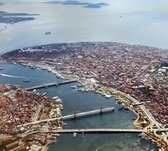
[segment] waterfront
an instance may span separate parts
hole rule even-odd
[[[58,138],[58,142],[55,144],[50,146],[48,150],[55,150],[56,147],[59,150],[90,150],[107,150],[107,151],[112,149],[117,151],[122,150],[131,150],[135,151],[139,150],[144,151],[152,150],[153,149],[158,150],[150,141],[146,141],[141,139],[138,135],[132,134],[114,134],[106,135],[79,135],[76,139],[71,135],[62,135]],[[69,114],[75,111],[77,112],[100,108],[100,106],[107,107],[115,106],[115,102],[114,98],[106,99],[102,96],[98,94],[91,92],[78,92],[70,87],[76,83],[64,85],[57,87],[53,87],[46,89],[41,89],[40,92],[46,92],[48,96],[52,97],[57,95],[63,100],[63,104],[64,108],[63,115]],[[9,76],[8,77],[0,76],[0,82],[7,83],[5,82],[22,85],[26,87],[37,84],[46,82],[46,78],[50,82],[54,82],[58,78],[51,73],[50,73],[45,70],[37,69],[31,69],[18,64],[14,65],[8,64],[3,64],[5,65],[0,65],[0,69],[1,68],[5,69],[0,72]],[[106,114],[101,116],[97,115],[97,116],[80,119],[73,121],[68,122],[65,128],[111,128],[129,128],[133,127],[132,123],[135,116],[131,111],[127,112],[119,111],[116,109],[114,113]],[[24,83],[22,79],[17,77],[19,76],[31,79],[29,83]],[[67,145],[61,145],[65,143]]]

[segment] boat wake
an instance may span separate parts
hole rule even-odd
[[[0,76],[13,78],[25,78],[27,77],[17,76],[6,74],[4,74],[0,73]]]
[[[100,151],[102,147],[98,147],[98,149],[97,147],[95,151]]]
[[[1,28],[0,26],[0,31],[6,30],[7,28],[7,26],[2,26]]]

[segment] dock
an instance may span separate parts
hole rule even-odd
[[[59,82],[55,82],[49,83],[41,84],[26,88],[24,90],[30,91],[36,89],[46,88],[49,87],[62,85],[70,83],[76,82],[76,80],[66,80]]]

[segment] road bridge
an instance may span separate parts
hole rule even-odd
[[[104,108],[101,107],[100,109],[93,110],[85,112],[77,113],[72,114],[63,116],[62,117],[54,118],[46,119],[33,122],[20,125],[17,126],[20,127],[25,126],[38,124],[52,121],[59,120],[69,120],[78,118],[83,117],[90,116],[98,114],[113,112],[114,111],[114,107]]]
[[[152,130],[140,129],[132,129],[134,128],[130,129],[112,128],[88,128],[86,129],[57,129],[45,130],[41,130],[28,132],[21,134],[17,135],[20,137],[22,137],[22,138],[27,136],[30,135],[38,133],[59,133],[64,134],[73,133],[71,134],[76,133],[80,133],[85,134],[83,133],[94,134],[92,133],[96,134],[107,133],[105,134],[118,133],[143,133],[155,131],[158,132],[168,132],[168,128],[162,129],[154,129],[151,131]]]
[[[64,80],[66,81],[59,82],[55,82],[42,84],[36,85],[31,87],[25,88],[25,90],[30,91],[35,89],[39,89],[44,88],[55,86],[62,85],[75,82],[77,81],[73,80]]]

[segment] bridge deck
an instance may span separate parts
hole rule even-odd
[[[106,128],[108,129],[103,128],[101,129],[68,129],[56,130],[52,130],[49,132],[58,133],[140,133],[145,131],[141,129],[118,129]]]
[[[74,114],[62,116],[63,117],[54,118],[46,119],[33,122],[20,125],[18,125],[18,127],[23,126],[33,125],[42,123],[47,122],[58,120],[67,120],[77,118],[86,116],[99,114],[102,113],[107,113],[112,112],[114,111],[114,107],[110,107],[108,108],[103,108],[95,110],[84,112]]]
[[[74,80],[66,80],[61,82],[57,82],[42,84],[36,85],[31,87],[25,88],[25,90],[30,91],[35,89],[39,89],[49,87],[61,85],[70,83],[77,82]]]

